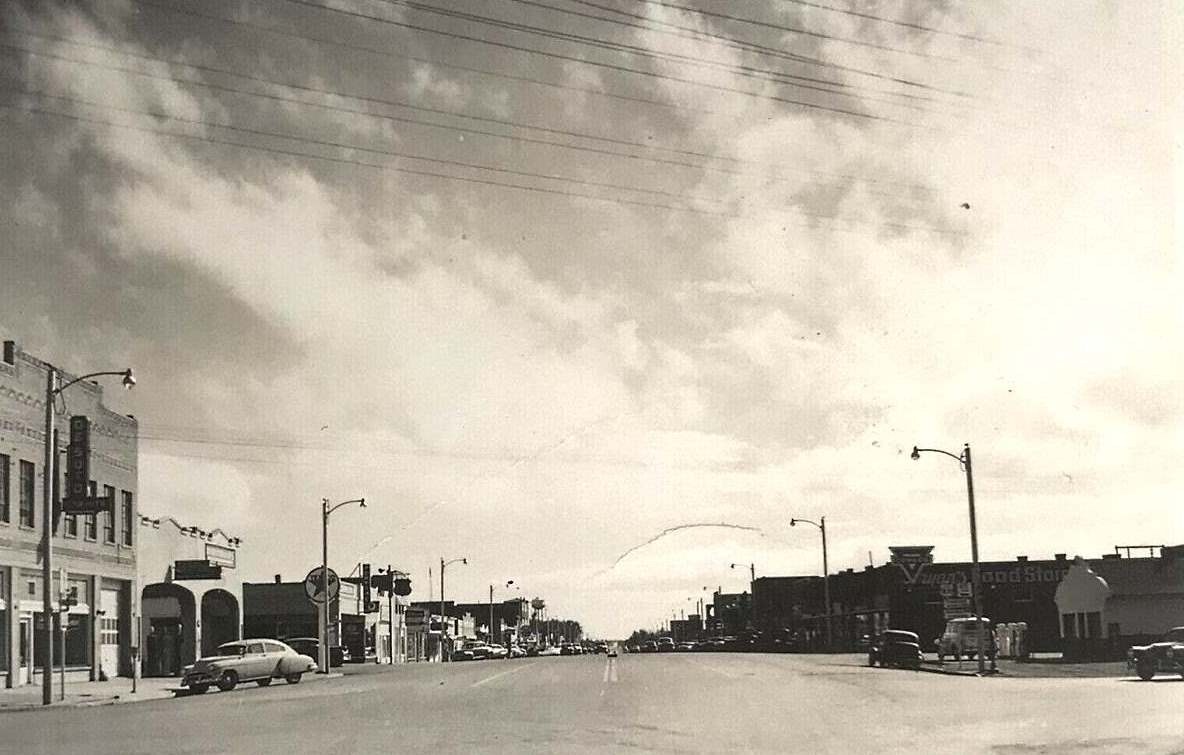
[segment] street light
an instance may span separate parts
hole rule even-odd
[[[982,614],[982,589],[978,550],[976,517],[972,473],[971,450],[969,444],[964,444],[964,450],[961,456],[939,449],[922,449],[915,446],[910,456],[914,460],[918,460],[923,452],[941,453],[954,459],[965,469],[967,485],[972,556],[972,586],[976,625],[977,651],[976,651],[978,670],[980,674],[986,673],[984,653],[985,647]]]
[[[321,626],[321,635],[319,645],[319,656],[318,660],[321,664],[320,673],[330,674],[331,657],[329,649],[329,617],[332,600],[329,591],[327,547],[327,530],[329,517],[333,511],[350,504],[357,503],[362,509],[366,506],[364,498],[346,500],[331,506],[328,498],[322,498],[322,570],[321,575],[322,585],[325,601],[322,607]]]
[[[103,376],[122,376],[122,386],[130,390],[136,383],[132,370],[94,372],[74,379],[60,386],[56,385],[60,376],[59,371],[51,365],[47,365],[47,376],[45,402],[45,425],[43,479],[43,499],[42,516],[43,522],[42,553],[43,614],[45,633],[45,649],[43,675],[43,705],[49,705],[52,701],[53,644],[51,615],[53,611],[51,594],[52,572],[53,486],[56,475],[56,457],[54,439],[55,416],[54,411],[55,397],[74,384],[91,378]]]
[[[494,586],[492,583],[489,588],[490,600],[490,612],[488,634],[489,643],[492,644],[494,627],[494,605],[493,601],[494,595]],[[514,585],[514,580],[510,579],[505,583],[507,588]]]
[[[822,540],[824,576],[824,598],[826,605],[826,615],[827,645],[829,650],[833,647],[832,614],[829,586],[829,574],[825,515],[817,522],[799,518],[791,518],[790,527],[796,526],[799,522],[812,525],[820,529]]]
[[[446,566],[458,562],[467,565],[467,557],[463,557],[446,561],[441,557],[440,574],[440,605],[441,627],[440,643],[441,659],[441,663],[448,660],[444,651],[445,619],[444,611],[445,597],[445,583],[444,578]]]

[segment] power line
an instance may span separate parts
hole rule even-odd
[[[855,38],[838,36],[797,27],[786,26],[744,18],[735,17],[667,3],[651,3],[674,8],[690,13],[696,13],[742,23],[831,41],[835,41],[889,52],[954,62],[953,58],[871,42]],[[567,0],[570,2],[634,18],[691,30],[664,22],[654,21],[643,15],[622,10],[587,0]],[[540,4],[532,0],[508,0],[512,2],[519,2],[531,5]],[[730,38],[705,32],[698,32],[706,36]],[[743,44],[743,40],[731,40]]]
[[[903,120],[773,95],[732,88],[688,78],[638,69],[557,53],[421,26],[363,13],[322,5],[306,0],[281,0],[288,3],[322,10],[364,20],[374,21],[389,25],[531,54],[663,80],[669,80],[718,91],[742,95],[752,98],[769,100],[804,108],[869,120],[893,123],[914,128],[934,130],[930,127]]]
[[[774,48],[722,35],[660,21],[653,21],[644,16],[581,0],[568,0],[632,18],[641,19],[646,23],[634,23],[558,7],[534,0],[505,0],[560,13],[670,35],[682,39],[690,39],[745,52],[762,54],[798,63],[802,63],[802,56]],[[901,107],[910,107],[892,98],[932,102],[944,102],[932,97],[896,91],[864,87],[832,79],[823,79],[792,74],[781,71],[770,71],[776,77],[769,80],[809,90],[820,91],[837,96],[842,96]],[[871,97],[843,91],[845,89],[882,95],[886,97]],[[783,82],[782,78],[825,85],[821,86]],[[923,112],[934,112],[924,108],[914,106],[910,108]],[[666,26],[679,31],[662,30],[658,26]],[[670,53],[659,53],[665,57]]]
[[[0,47],[79,64],[84,64],[152,79],[181,83],[221,91],[358,115],[371,118],[560,148],[734,175],[757,176],[773,181],[786,180],[764,173],[755,173],[687,162],[522,136],[385,114],[240,89],[204,81],[169,76],[1,43]],[[115,47],[22,30],[29,37],[52,40],[154,62],[161,62],[301,91],[466,119],[643,149],[728,162],[765,165],[765,162],[626,140],[465,113],[461,111],[414,105],[406,101],[392,100],[279,81],[212,66],[202,65],[123,50]],[[928,192],[927,187],[912,183],[801,169],[781,164],[772,164],[777,168],[807,174],[877,184],[899,185]]]
[[[702,66],[709,63],[698,58],[670,53],[658,52],[635,46],[592,37],[586,37],[550,29],[511,22],[495,18],[445,9],[412,0],[376,0],[385,4],[398,6],[429,13],[551,37],[561,38],[639,55],[668,59],[675,59]],[[967,97],[966,93],[948,90],[908,79],[904,79],[807,56],[792,54],[794,62],[839,70],[888,81],[902,85]],[[731,70],[778,76],[787,75],[780,72],[746,66],[722,64],[714,60],[713,65]],[[284,0],[293,3],[317,6],[309,0]]]
[[[551,39],[560,39],[615,52],[623,52],[633,56],[662,60],[674,60],[679,63],[710,70],[731,72],[736,76],[765,80],[787,86],[797,86],[804,89],[817,89],[810,86],[794,83],[792,74],[753,66],[719,62],[672,52],[652,50],[611,40],[558,31],[549,28],[524,24],[472,13],[465,13],[409,0],[377,0],[386,4],[463,20]],[[895,83],[933,91],[943,91],[954,95],[967,96],[960,92],[954,92],[908,79],[898,78],[814,58],[792,54],[791,58],[798,64],[816,65],[886,80]],[[284,0],[300,5],[317,5],[307,0]],[[592,63],[582,59],[584,63]]]
[[[970,34],[948,31],[922,25],[856,11],[849,9],[838,8],[805,0],[781,0],[785,2],[846,15],[931,33],[959,38],[991,45],[1006,46],[1006,43],[985,37]],[[1034,50],[1034,49],[1020,46],[1020,49]]]
[[[346,158],[315,154],[222,139],[205,135],[165,131],[84,116],[3,102],[0,107],[28,113],[56,117],[119,129],[259,151],[291,157],[312,159],[336,164],[370,168],[410,175],[456,181],[478,185],[507,188],[536,193],[586,199],[608,203],[727,217],[742,217],[731,213],[725,213],[702,209],[629,199],[608,197],[564,190],[439,173],[378,163],[372,163]]]
[[[166,113],[137,110],[104,104],[76,97],[5,87],[0,87],[0,91],[8,91],[38,97],[62,100],[92,107],[174,121],[191,125],[214,127],[262,137],[283,139],[312,145],[422,161],[450,166],[615,190],[649,194],[693,202],[707,202],[718,205],[727,205],[724,201],[700,196],[543,174],[399,152],[281,133],[177,116]],[[384,164],[356,163],[362,165],[418,175],[453,179],[568,196],[735,218],[748,217],[742,212],[712,210],[696,207],[664,205],[619,197],[613,198],[583,193],[414,170]],[[805,217],[879,227],[957,235],[955,231],[898,223],[869,221],[790,208],[776,208],[764,206],[762,208]],[[197,138],[197,135],[168,132],[157,132],[172,136]],[[253,145],[222,141],[227,144],[250,148],[271,149]],[[97,121],[110,126],[134,128],[128,124]],[[329,159],[325,156],[295,153],[302,156]],[[56,111],[35,111],[49,114],[66,115]],[[833,230],[845,230],[829,226]]]
[[[548,81],[541,79],[461,65],[436,59],[403,54],[352,43],[303,35],[249,21],[232,19],[169,6],[150,0],[129,0],[136,4],[162,11],[252,29],[277,36],[381,56],[385,58],[407,60],[457,70],[479,75],[569,91],[576,91],[596,96],[675,110],[682,110],[712,114],[716,112],[709,109],[648,98],[621,94],[593,88]]]

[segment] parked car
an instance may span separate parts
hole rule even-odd
[[[1184,678],[1184,627],[1175,627],[1167,632],[1160,641],[1144,646],[1134,646],[1129,649],[1127,659],[1128,667],[1134,670],[1142,680],[1150,680],[1159,672],[1179,673]]]
[[[907,631],[890,629],[883,631],[880,635],[870,642],[868,649],[868,662],[870,667],[878,664],[882,667],[894,666],[916,669],[920,667],[923,657],[918,634]]]
[[[596,643],[593,647],[593,653],[598,654],[607,653],[608,649],[607,643],[602,642]]]
[[[658,652],[673,652],[676,647],[674,640],[670,637],[662,637],[657,640],[657,648]]]
[[[642,643],[640,647],[640,652],[645,653],[649,653],[658,652],[658,645],[656,641],[652,640],[647,640]]]
[[[217,648],[217,655],[202,658],[183,669],[181,685],[196,694],[204,694],[211,685],[215,685],[222,691],[232,691],[240,682],[255,681],[260,687],[269,685],[274,678],[282,678],[290,684],[298,683],[304,673],[313,673],[318,667],[311,657],[297,652],[290,646],[276,640],[250,639],[225,643]]]
[[[943,662],[946,655],[952,656],[954,660],[959,660],[963,657],[975,658],[979,650],[975,617],[950,619],[943,633],[936,641],[939,662]],[[994,657],[996,648],[991,623],[988,618],[982,617],[984,641],[986,657]]]
[[[492,644],[488,646],[489,648],[489,652],[488,657],[492,659],[503,659],[507,657],[509,653],[506,648],[499,644]]]
[[[308,656],[319,661],[319,639],[314,637],[285,639],[284,642],[297,652]],[[339,667],[352,659],[349,649],[343,646],[330,646],[330,667]]]
[[[689,641],[685,641],[678,644],[675,649],[679,652],[691,652],[695,650],[697,643]]]
[[[462,646],[462,650],[466,651],[472,654],[472,660],[484,660],[492,657],[493,652],[493,648],[489,645],[481,641],[475,640],[469,640]]]
[[[528,657],[529,651],[521,645],[513,645],[509,648],[510,658],[517,658]]]
[[[453,650],[450,656],[450,660],[454,662],[470,661],[475,659],[472,650],[461,647]]]

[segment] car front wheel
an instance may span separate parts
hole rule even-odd
[[[236,672],[232,671],[226,671],[218,678],[217,685],[220,691],[227,692],[232,690],[238,685],[238,676]]]
[[[1136,671],[1141,680],[1147,681],[1150,680],[1154,677],[1156,670],[1156,665],[1154,661],[1140,660],[1136,665]]]
[[[293,673],[285,676],[285,681],[289,684],[296,684],[300,682],[302,677],[302,673]]]

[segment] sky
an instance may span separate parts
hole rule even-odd
[[[26,1],[0,5],[0,333],[67,371],[135,368],[135,391],[107,391],[108,405],[140,419],[139,510],[240,536],[243,580],[299,579],[320,560],[319,502],[367,499],[330,517],[330,565],[344,573],[363,560],[411,572],[416,599],[438,598],[439,559],[468,558],[445,572],[449,599],[543,597],[552,615],[578,619],[592,636],[619,637],[691,610],[714,590],[747,590],[751,563],[758,577],[821,573],[820,532],[789,519],[826,520],[831,571],[888,562],[890,545],[934,545],[937,560],[969,559],[965,478],[955,460],[934,453],[910,460],[913,445],[958,453],[971,443],[981,557],[1099,555],[1117,544],[1182,543],[1184,307],[1181,286],[1181,12],[1173,2],[989,2],[610,0],[208,0]]]

